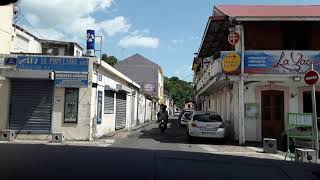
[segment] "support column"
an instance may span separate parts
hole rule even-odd
[[[245,53],[244,30],[243,25],[237,25],[236,30],[237,28],[238,32],[240,31],[241,52],[241,69],[239,87],[239,144],[241,145],[245,144],[245,134],[244,111],[244,51]]]

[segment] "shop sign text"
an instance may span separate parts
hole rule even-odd
[[[320,70],[320,51],[245,51],[245,73],[268,74],[302,74],[306,73],[310,68],[313,63],[316,70]]]

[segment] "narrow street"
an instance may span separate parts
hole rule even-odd
[[[215,178],[218,179],[258,179],[262,180],[279,179],[283,180],[288,179],[319,179],[320,168],[315,165],[283,161],[278,157],[254,151],[258,148],[233,145],[227,142],[223,144],[210,140],[200,141],[190,144],[185,133],[185,129],[180,127],[177,119],[171,119],[169,122],[169,127],[165,133],[161,133],[157,127],[157,123],[152,123],[140,130],[128,132],[122,132],[117,134],[111,138],[105,140],[106,144],[89,146],[87,143],[69,144],[35,144],[0,143],[0,166],[2,174],[1,179],[32,179],[39,178],[46,179],[50,178],[55,179],[66,177],[82,179],[99,179],[103,178],[120,179],[127,179],[131,177],[135,177],[135,179],[179,179],[183,178],[192,179],[196,178],[202,180]]]
[[[186,133],[186,127],[181,127],[177,118],[178,117],[172,117],[169,121],[168,128],[163,134],[155,121],[142,129],[135,131],[123,132],[116,135],[112,138],[115,140],[111,147],[129,148],[139,149],[158,150],[180,151],[191,152],[210,153],[215,154],[222,154],[238,156],[255,157],[255,158],[272,159],[283,160],[284,156],[279,155],[269,154],[262,153],[262,149],[250,146],[238,146],[237,143],[229,140],[224,141],[212,139],[197,139],[191,142],[190,142]]]

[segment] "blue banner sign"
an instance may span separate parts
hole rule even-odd
[[[88,74],[84,74],[70,73],[56,73],[55,76],[55,86],[58,87],[71,87],[78,88],[83,87],[88,87]]]
[[[81,58],[63,57],[59,57],[39,56],[18,56],[16,68],[18,69],[16,70],[40,70],[59,71],[80,72],[88,72],[88,67],[89,59],[87,58]]]
[[[245,73],[262,74],[303,74],[310,70],[312,64],[314,64],[314,69],[318,71],[320,70],[320,51],[245,51],[245,55],[244,62]]]
[[[87,30],[87,56],[95,56],[95,31],[93,30]]]
[[[6,57],[5,59],[5,63],[3,64],[8,65],[16,65],[17,61],[17,58],[15,57]]]

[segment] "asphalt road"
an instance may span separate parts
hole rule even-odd
[[[292,162],[269,159],[251,157],[228,154],[219,154],[220,151],[227,151],[227,148],[239,148],[235,146],[214,144],[215,142],[209,142],[189,144],[185,135],[185,130],[179,127],[176,120],[171,120],[169,127],[165,133],[161,135],[155,123],[140,131],[127,133],[125,137],[118,137],[112,145],[107,147],[96,147],[53,145],[27,144],[0,144],[0,179],[82,179],[134,179],[145,180],[194,179],[208,180],[217,179],[234,179],[239,180],[243,179],[268,180],[279,179],[283,180],[290,179],[294,179],[313,180],[320,179],[320,170],[319,166],[308,164],[301,164]],[[210,148],[217,150],[217,153],[210,153]]]

